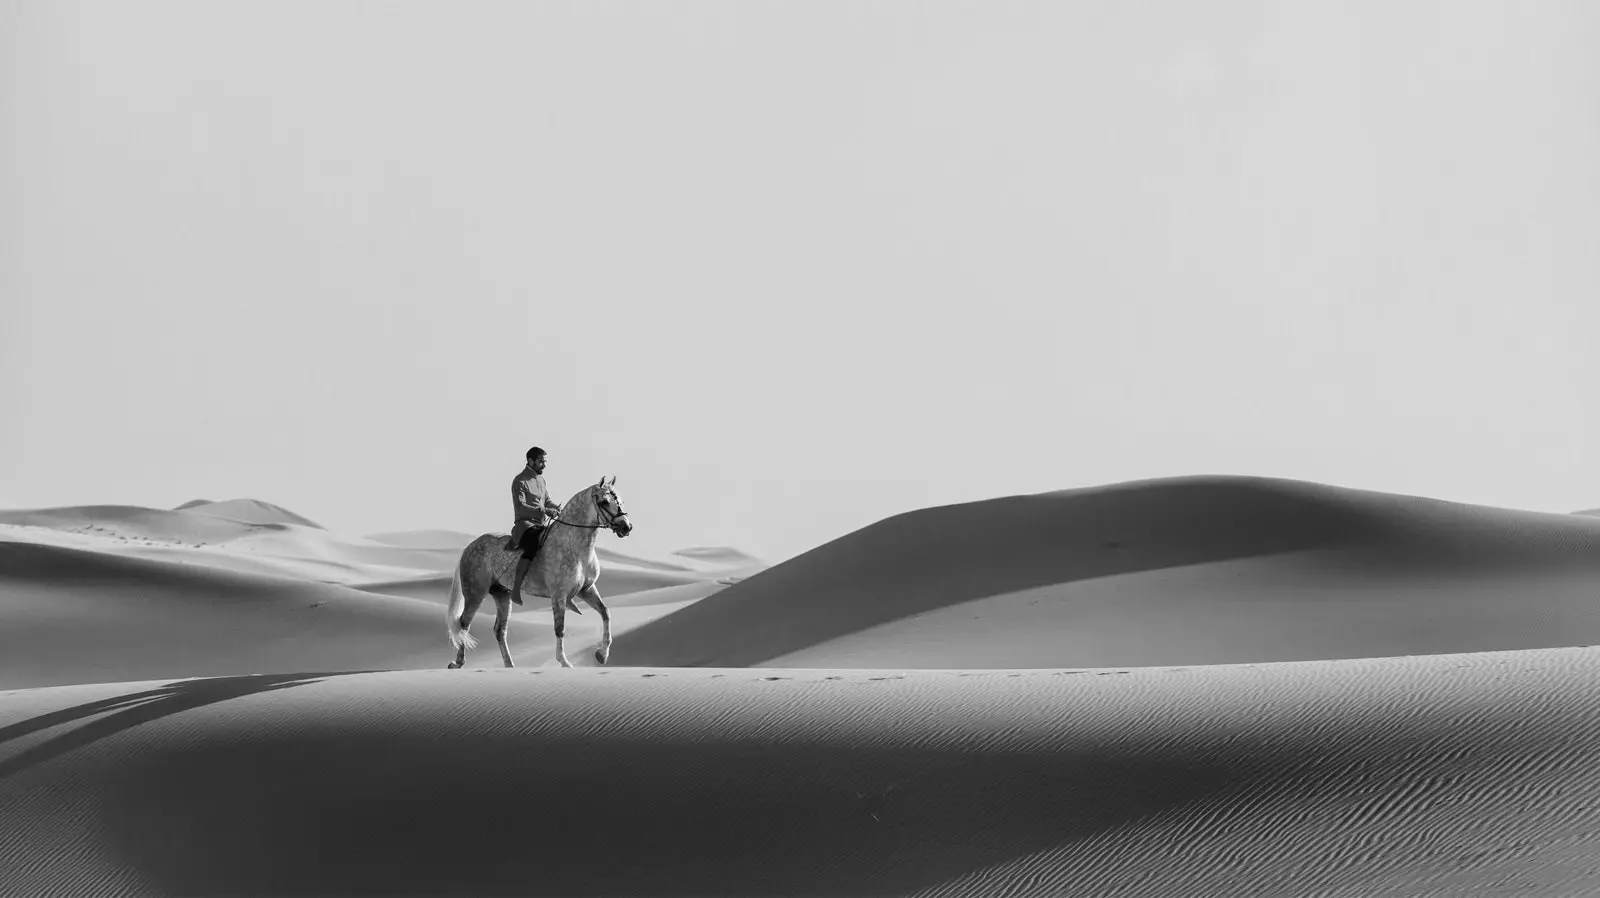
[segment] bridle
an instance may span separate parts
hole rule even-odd
[[[597,500],[595,504],[597,516],[610,514],[606,519],[594,525],[582,524],[563,520],[559,513],[546,530],[546,533],[557,524],[561,524],[580,529],[590,529],[595,530],[605,528],[610,528],[614,530],[616,521],[627,516],[627,512],[620,509],[620,500],[618,512],[609,513]]]

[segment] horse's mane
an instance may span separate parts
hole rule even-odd
[[[570,496],[566,501],[561,504],[557,517],[563,517],[569,506],[573,504],[579,497],[594,489],[594,485],[591,484],[582,488]]]

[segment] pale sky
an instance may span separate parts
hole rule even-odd
[[[259,497],[343,531],[510,528],[509,484],[531,443],[550,450],[549,482],[560,499],[611,472],[638,528],[615,548],[643,552],[726,543],[778,561],[894,513],[931,505],[1185,473],[1262,474],[1511,507],[1563,511],[1600,505],[1595,346],[1600,300],[1600,8],[1590,0],[939,2],[104,2],[0,1],[0,500],[15,506],[117,503],[170,507],[193,498]]]

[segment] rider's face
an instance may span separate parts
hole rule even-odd
[[[529,459],[529,466],[537,473],[542,474],[546,466],[546,456],[539,455]]]

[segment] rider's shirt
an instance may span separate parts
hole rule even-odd
[[[559,513],[560,506],[549,499],[547,486],[542,476],[526,468],[515,477],[512,486],[512,495],[514,507],[514,520],[519,521],[525,520],[542,522],[546,514],[555,515]]]

